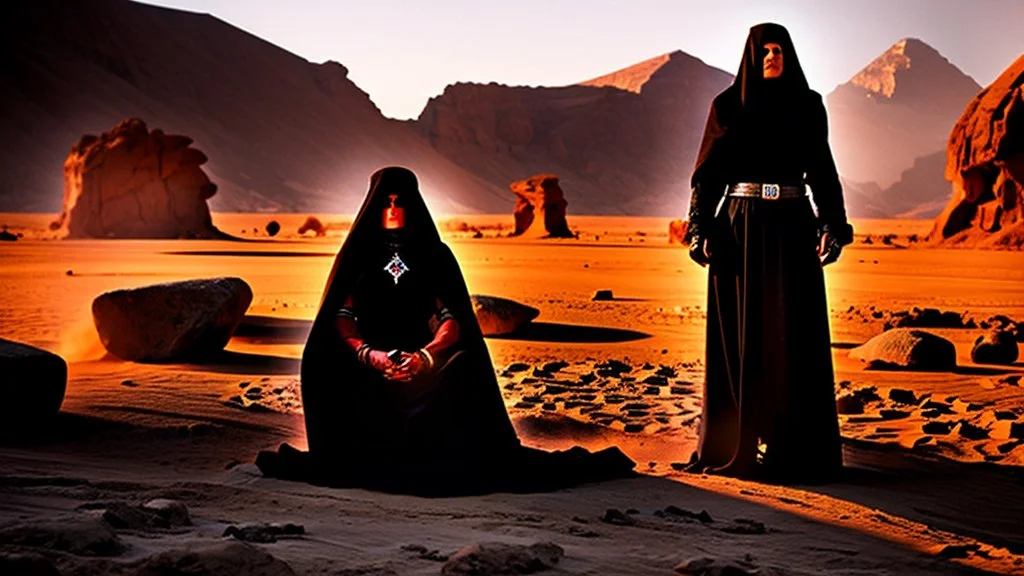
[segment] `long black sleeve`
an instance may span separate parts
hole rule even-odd
[[[843,245],[853,243],[853,230],[847,219],[842,187],[828,139],[828,122],[826,109],[820,95],[815,92],[811,99],[811,121],[808,132],[811,139],[806,171],[806,181],[812,191],[814,202],[818,209],[818,225],[831,234]]]
[[[703,236],[710,225],[716,207],[724,191],[725,185],[722,166],[725,154],[725,128],[720,112],[723,98],[720,94],[711,104],[696,164],[690,182],[691,189],[688,216],[688,227],[684,242],[690,243],[697,237]]]

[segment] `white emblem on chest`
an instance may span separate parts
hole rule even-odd
[[[384,270],[391,274],[394,280],[395,284],[397,284],[400,276],[409,271],[409,269],[405,263],[401,259],[397,252],[385,267]]]

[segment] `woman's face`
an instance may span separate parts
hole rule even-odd
[[[782,74],[783,68],[783,53],[780,45],[776,43],[768,43],[764,45],[765,54],[763,62],[763,77],[767,79],[779,78]]]
[[[398,195],[392,194],[389,197],[389,205],[383,210],[382,221],[383,228],[391,230],[404,228],[405,224],[405,219],[404,208],[397,204]]]

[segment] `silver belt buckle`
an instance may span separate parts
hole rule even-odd
[[[776,184],[762,184],[761,191],[761,197],[766,200],[778,200],[780,196],[780,185]]]

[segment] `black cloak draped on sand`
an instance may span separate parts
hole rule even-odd
[[[690,239],[707,240],[711,255],[709,264],[704,397],[699,446],[689,470],[796,481],[821,481],[834,477],[842,467],[824,276],[817,250],[819,235],[826,231],[842,246],[852,242],[852,229],[847,220],[840,182],[829,145],[826,112],[820,95],[809,89],[788,32],[777,24],[763,24],[751,28],[740,67],[733,84],[714,99],[691,182]],[[771,200],[723,195],[729,185],[742,182],[810,186],[817,215],[808,198]],[[780,44],[783,56],[782,76],[765,80],[762,73],[765,43]]]
[[[263,452],[256,462],[266,475],[331,485],[431,496],[550,490],[578,483],[631,476],[634,463],[615,447],[594,454],[580,448],[555,453],[522,447],[509,418],[464,278],[453,254],[441,238],[420,193],[415,175],[405,168],[394,167],[381,169],[371,177],[370,189],[329,274],[321,304],[304,349],[301,367],[301,383],[309,454],[285,445],[277,453]],[[392,382],[360,361],[335,328],[336,315],[348,296],[354,296],[354,311],[361,336],[375,349],[414,351],[426,345],[435,335],[428,327],[439,299],[459,326],[458,341],[436,358],[435,368],[419,379],[405,383]],[[386,231],[380,218],[393,193],[406,214],[402,231]],[[408,270],[397,281],[384,269],[397,248]]]

